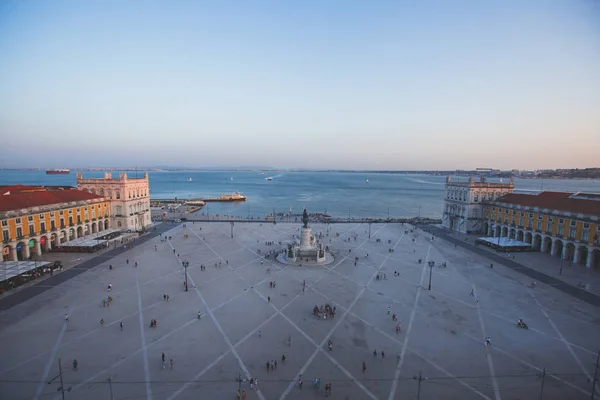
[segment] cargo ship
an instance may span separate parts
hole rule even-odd
[[[68,169],[49,169],[51,170],[46,170],[46,174],[48,175],[61,174],[70,174],[70,170]]]

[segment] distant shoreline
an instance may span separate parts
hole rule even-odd
[[[145,168],[118,168],[111,167],[107,168],[71,168],[71,171],[98,172],[112,171],[135,172],[177,172],[181,173],[198,172],[226,172],[230,173],[239,172],[265,172],[274,173],[278,172],[293,173],[340,173],[373,174],[408,175],[449,176],[469,177],[481,175],[476,171],[438,171],[424,170],[420,171],[416,170],[412,171],[404,170],[353,170],[331,169],[316,170],[302,169],[187,169]],[[583,180],[600,181],[600,175],[596,177],[542,176],[511,176],[514,178],[532,180]],[[33,172],[39,172],[46,171],[46,168],[0,168],[0,171]],[[500,176],[489,176],[489,178],[501,179],[511,179],[510,175],[504,175]]]

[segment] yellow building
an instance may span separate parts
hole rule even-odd
[[[588,267],[600,268],[600,195],[596,194],[553,192],[543,192],[536,195],[514,194],[506,195],[486,204],[484,210],[484,231],[488,236],[499,237],[506,237],[531,244],[533,250],[547,253],[578,264],[584,264]]]
[[[0,220],[3,244],[2,249],[3,261],[12,261],[29,259],[33,255],[39,255],[55,246],[86,235],[96,233],[109,228],[110,205],[108,199],[94,194],[85,192],[69,187],[44,187],[15,185],[0,187]]]

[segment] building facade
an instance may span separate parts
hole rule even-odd
[[[448,176],[446,180],[442,225],[449,230],[461,233],[481,232],[483,228],[484,203],[498,198],[514,191],[514,183],[512,179],[507,183],[489,183],[483,176],[477,183],[472,176],[465,182],[453,181]]]
[[[99,232],[109,228],[110,206],[109,201],[101,196],[88,193],[69,187],[42,187],[18,185],[0,187],[0,221],[3,242],[2,251],[3,261],[27,260],[32,256],[38,256],[58,245],[80,237]]]
[[[543,192],[537,195],[509,194],[485,205],[485,219],[483,223],[483,230],[488,236],[499,237],[507,237],[531,244],[533,250],[548,253],[573,263],[584,265],[590,268],[600,268],[600,194],[594,194],[551,192]]]
[[[120,173],[119,178],[112,178],[111,172],[106,172],[104,178],[83,178],[81,172],[77,172],[77,185],[78,189],[94,194],[107,197],[111,205],[111,216],[112,220],[111,227],[139,231],[143,230],[151,224],[149,185],[148,172],[141,178],[129,178],[126,173]]]

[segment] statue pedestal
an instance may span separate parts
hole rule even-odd
[[[302,228],[301,230],[300,243],[300,250],[311,250],[314,248],[311,244],[311,237],[312,229],[310,228]]]

